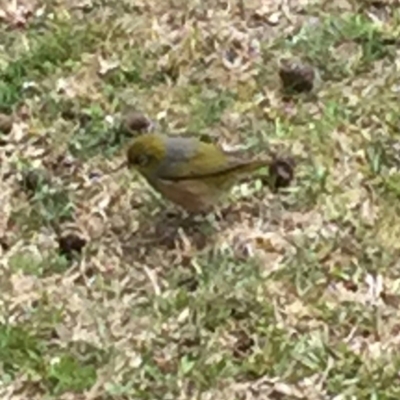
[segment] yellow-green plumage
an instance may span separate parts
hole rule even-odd
[[[227,191],[241,178],[267,165],[268,161],[264,160],[246,160],[225,152],[214,144],[203,142],[195,138],[171,137],[159,134],[145,134],[134,140],[127,152],[128,166],[136,168],[147,180],[152,186],[166,197],[190,211],[201,211],[214,205],[220,196]]]

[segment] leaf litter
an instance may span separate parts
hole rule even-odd
[[[72,383],[58,398],[101,398],[118,393],[124,398],[191,398],[212,399],[237,398],[256,399],[282,397],[320,399],[376,393],[381,397],[398,395],[397,375],[398,317],[396,302],[398,295],[398,217],[396,183],[386,184],[390,176],[375,172],[386,168],[389,158],[375,157],[372,165],[368,161],[378,135],[397,142],[395,74],[389,46],[372,35],[367,45],[354,41],[352,35],[338,46],[323,42],[334,30],[307,39],[305,48],[296,48],[296,36],[303,28],[330,29],[329,12],[339,19],[343,9],[355,16],[353,30],[392,29],[398,18],[391,4],[360,9],[352,2],[246,2],[144,1],[133,4],[127,2],[68,6],[50,2],[47,16],[65,13],[73,24],[87,24],[89,31],[109,22],[108,37],[86,52],[84,41],[74,44],[83,50],[81,59],[67,74],[61,67],[39,71],[34,80],[41,94],[21,97],[26,117],[14,123],[0,148],[1,169],[0,222],[1,253],[1,323],[5,326],[25,326],[34,333],[43,325],[42,313],[62,316],[52,322],[57,338],[38,336],[37,340],[63,347],[81,340],[110,353],[109,359],[96,369],[96,381],[78,394]],[[145,117],[138,130],[154,120],[154,129],[183,134],[191,122],[195,134],[211,133],[218,143],[234,148],[242,143],[284,148],[302,160],[296,164],[296,181],[276,194],[254,184],[232,191],[231,204],[212,220],[182,226],[181,213],[155,196],[141,179],[125,171],[106,173],[123,160],[123,143],[110,159],[103,153],[109,141],[106,117],[129,108],[139,109]],[[279,76],[279,59],[302,56],[313,66],[313,57],[326,46],[332,51],[336,69],[349,59],[346,71],[331,71],[335,79],[323,81],[313,94],[298,94],[282,97]],[[61,109],[44,107],[54,100],[74,100],[80,113],[83,106],[92,131],[83,135],[105,135],[92,158],[68,154],[68,144],[77,142],[82,121],[77,114],[60,123]],[[23,366],[15,366],[16,372],[1,389],[4,398],[42,398],[43,394],[55,395],[45,371],[36,371],[39,388]],[[41,167],[51,175],[50,183],[38,182],[33,191],[38,201],[32,201],[19,184],[21,162],[29,170]],[[27,18],[15,1],[10,33],[23,41],[24,30],[35,30],[35,12],[22,24],[15,24],[15,18]],[[52,194],[60,189],[70,212],[62,216],[54,205]],[[387,386],[372,387],[370,370],[383,376]],[[196,281],[193,291],[178,284],[184,277]],[[72,376],[67,369],[61,371],[60,382]],[[340,371],[354,374],[350,385]],[[85,12],[92,13],[91,23],[81,19]],[[74,257],[65,256],[66,248],[76,249]],[[10,9],[2,6],[0,16],[9,15]],[[392,176],[398,173],[397,166],[389,166]],[[360,357],[357,372],[352,363]],[[85,141],[77,143],[85,153]],[[376,10],[385,9],[384,18]],[[359,69],[361,59],[367,67]]]

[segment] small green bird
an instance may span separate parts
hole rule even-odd
[[[183,137],[171,137],[160,134],[153,133],[142,135],[135,139],[127,151],[127,167],[136,169],[148,182],[151,186],[166,198],[190,212],[201,212],[210,210],[218,201],[225,194],[242,178],[264,167],[268,167],[271,159],[247,159],[226,152],[214,144],[205,142],[195,138]]]

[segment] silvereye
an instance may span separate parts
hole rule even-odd
[[[130,146],[127,152],[127,166],[136,169],[148,182],[151,186],[166,198],[190,212],[201,212],[208,211],[215,205],[222,195],[228,192],[234,184],[247,175],[263,167],[267,167],[270,160],[260,159],[254,159],[246,160],[228,153],[212,143],[204,142],[198,139],[190,137],[169,137],[165,135],[154,133],[149,133],[137,137]]]

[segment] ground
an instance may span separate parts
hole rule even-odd
[[[5,127],[0,135],[0,391],[2,399],[216,399],[399,399],[400,265],[399,47],[400,13],[398,1],[312,0],[275,1],[115,0],[70,2],[18,0],[0,2],[0,112],[14,117],[11,131]],[[295,178],[289,187],[273,192],[258,179],[235,187],[220,214],[184,225],[179,210],[156,195],[138,175],[124,169],[112,172],[124,159],[124,150],[136,132],[123,132],[120,124],[127,110],[136,109],[153,120],[156,132],[207,137],[228,148],[265,152],[267,148],[296,159]],[[311,65],[317,74],[312,92],[284,94],[279,76],[280,61],[290,58]]]

